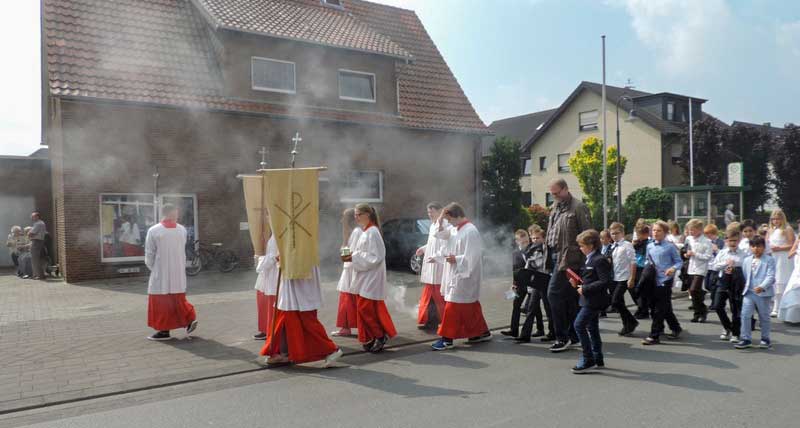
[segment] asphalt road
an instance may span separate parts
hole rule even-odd
[[[494,342],[470,346],[465,344],[450,352],[431,352],[426,344],[387,350],[382,356],[359,355],[343,358],[341,367],[326,369],[304,366],[270,370],[46,409],[0,421],[0,425],[17,426],[39,421],[34,427],[196,427],[200,426],[251,427],[493,427],[549,426],[554,427],[792,427],[800,421],[800,328],[775,323],[774,349],[738,351],[718,340],[719,326],[715,323],[700,325],[688,324],[685,311],[679,315],[689,333],[679,341],[652,347],[641,346],[640,338],[621,338],[612,333],[620,326],[615,318],[602,322],[607,369],[579,376],[569,372],[579,353],[576,349],[563,354],[550,354],[543,344],[516,345],[496,337]],[[686,307],[685,301],[677,301],[675,307]]]

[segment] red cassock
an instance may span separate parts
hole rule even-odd
[[[476,337],[480,336],[489,330],[483,314],[479,300],[471,303],[462,303],[446,302],[441,324],[437,334],[448,339],[454,339]]]
[[[150,294],[148,297],[148,326],[159,331],[167,331],[186,327],[197,318],[194,307],[186,300],[185,293],[178,293],[174,294]]]
[[[383,300],[372,300],[358,295],[357,300],[358,315],[357,319],[358,337],[359,342],[364,343],[368,343],[374,339],[380,338],[384,336],[393,337],[398,335],[390,315]]]
[[[445,304],[445,302],[440,290],[441,286],[432,284],[424,284],[419,303],[418,318],[418,324],[421,325],[427,324],[429,320],[428,315],[428,308],[431,303],[435,304],[438,320],[441,322],[443,315]]]
[[[345,329],[357,328],[357,296],[358,295],[346,292],[340,292],[339,299],[336,326],[340,328],[347,328]]]
[[[325,359],[325,357],[336,351],[338,347],[334,342],[330,340],[323,326],[318,320],[316,310],[308,311],[288,311],[276,310],[275,334],[269,337],[261,351],[261,355],[271,356],[279,354],[282,336],[285,332],[288,349],[288,359],[297,364]]]
[[[275,306],[276,296],[264,294],[263,292],[257,290],[256,293],[258,321],[258,331],[264,333],[269,333],[275,314]]]

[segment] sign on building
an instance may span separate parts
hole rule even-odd
[[[728,186],[735,187],[743,187],[743,163],[738,162],[728,164]]]

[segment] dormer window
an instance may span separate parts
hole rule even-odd
[[[675,119],[675,103],[673,102],[667,102],[666,105],[666,120],[670,121],[674,121]]]
[[[344,100],[376,103],[376,87],[375,74],[341,69],[339,72],[339,98]]]
[[[341,0],[320,0],[321,4],[325,6],[334,7],[334,8],[343,9],[343,6]]]
[[[296,86],[295,63],[291,62],[267,58],[255,57],[251,57],[251,77],[253,90],[285,93],[290,94],[296,93]]]

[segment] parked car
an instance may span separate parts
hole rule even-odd
[[[415,257],[415,253],[418,248],[426,244],[431,224],[430,219],[404,218],[388,220],[382,226],[383,236],[386,249],[386,257],[387,267],[406,269],[418,272],[418,266],[419,260]]]

